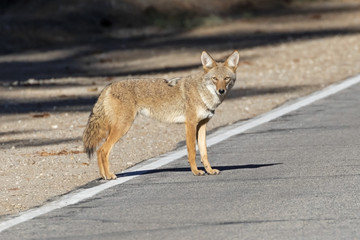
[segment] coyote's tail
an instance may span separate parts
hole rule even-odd
[[[106,119],[105,112],[103,104],[103,102],[99,99],[97,103],[95,105],[89,117],[88,122],[86,126],[84,131],[83,136],[84,149],[90,159],[93,154],[102,139],[106,137],[108,130],[108,122]]]

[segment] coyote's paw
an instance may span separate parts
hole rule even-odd
[[[113,173],[109,173],[105,174],[106,175],[102,177],[106,180],[113,180],[117,178],[117,176]]]
[[[201,176],[205,175],[205,172],[201,170],[192,170],[192,171],[195,176]]]
[[[209,175],[219,175],[220,173],[221,172],[217,169],[208,169],[207,172]]]

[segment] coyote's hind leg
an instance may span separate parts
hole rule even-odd
[[[108,137],[102,146],[98,149],[97,153],[100,175],[105,179],[111,180],[112,179],[116,179],[116,175],[110,171],[109,159],[109,155],[111,150],[115,144],[121,137],[125,135],[130,128],[137,113],[132,112],[122,113],[122,116],[118,118],[118,120],[111,125]]]

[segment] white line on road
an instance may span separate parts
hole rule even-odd
[[[157,158],[150,159],[139,165],[131,168],[125,171],[123,176],[116,179],[97,186],[86,189],[81,189],[77,191],[67,194],[56,200],[37,208],[31,209],[0,223],[0,232],[1,232],[23,222],[30,220],[36,217],[57,209],[74,204],[89,198],[109,188],[126,182],[149,171],[159,168],[180,158],[186,156],[187,152],[184,148],[179,149]],[[358,75],[336,84],[331,85],[322,90],[316,92],[305,97],[300,98],[291,104],[286,104],[264,114],[244,122],[240,122],[229,127],[220,129],[209,136],[206,145],[211,146],[223,141],[231,137],[270,121],[322,99],[352,86],[356,84],[360,83],[360,75]],[[126,175],[126,173],[130,173],[134,171],[138,174],[130,175]]]

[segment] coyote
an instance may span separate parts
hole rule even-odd
[[[235,51],[223,62],[217,62],[204,50],[201,55],[201,60],[204,71],[198,74],[185,77],[173,78],[168,80],[159,78],[149,79],[131,79],[112,83],[103,89],[89,117],[83,136],[84,148],[90,158],[103,138],[107,139],[97,151],[97,157],[100,174],[104,179],[116,179],[116,175],[110,171],[109,162],[109,153],[116,142],[127,133],[138,113],[161,121],[175,123],[185,123],[187,149],[188,153],[188,159],[192,173],[197,176],[204,175],[204,171],[198,169],[196,163],[196,140],[197,140],[202,162],[207,173],[211,175],[219,174],[219,170],[212,168],[208,160],[206,142],[206,124],[213,116],[217,107],[221,104],[228,92],[233,86],[236,80],[236,71],[239,61],[239,52]]]

